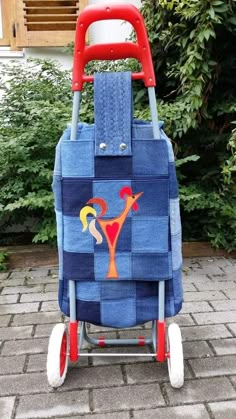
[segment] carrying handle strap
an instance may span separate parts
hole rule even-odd
[[[128,156],[132,155],[131,144],[132,104],[132,95],[131,72],[122,72],[110,73],[106,72],[104,73],[96,73],[94,77],[94,99],[95,121],[95,155],[100,156]]]

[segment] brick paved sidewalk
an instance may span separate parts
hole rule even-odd
[[[173,390],[169,383],[166,364],[158,364],[149,357],[127,358],[81,358],[77,364],[69,369],[65,385],[55,391],[48,386],[45,372],[48,337],[54,324],[64,320],[58,310],[57,303],[57,270],[45,268],[0,274],[0,419],[27,418],[41,418],[126,419],[179,419],[221,419],[236,419],[236,261],[232,259],[218,258],[185,259],[184,276],[185,302],[181,313],[175,319],[181,327],[184,344],[185,368],[185,386],[179,390]],[[103,335],[113,337],[127,337],[150,334],[150,324],[129,331],[112,330],[90,326],[90,332],[96,336],[100,329]],[[125,352],[133,352],[135,348],[124,348]],[[147,348],[138,348],[139,351],[147,351]]]

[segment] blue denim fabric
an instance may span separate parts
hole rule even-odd
[[[122,110],[122,106],[117,114],[112,116],[113,122],[105,115],[106,123],[114,124],[114,133],[106,141],[114,141],[111,145],[112,155],[103,156],[95,155],[96,141],[96,128],[94,124],[78,124],[76,141],[70,142],[70,126],[66,129],[56,149],[56,153],[53,185],[57,223],[59,259],[59,301],[61,310],[69,316],[68,279],[76,280],[76,307],[78,319],[106,326],[119,327],[128,327],[158,318],[158,280],[165,280],[166,287],[165,300],[165,317],[174,316],[181,308],[183,296],[181,273],[182,256],[181,251],[181,226],[179,209],[178,188],[175,170],[173,149],[170,141],[163,130],[163,122],[159,124],[161,131],[161,140],[153,140],[152,126],[149,122],[134,120],[131,126],[131,142],[127,149],[128,155],[121,155],[115,149],[121,140],[123,133],[122,129],[118,133],[117,116]],[[107,279],[109,260],[109,252],[107,243],[97,220],[96,225],[103,238],[103,243],[98,245],[87,229],[82,233],[82,224],[79,218],[80,211],[91,198],[99,197],[106,201],[108,210],[103,218],[113,221],[123,210],[127,200],[120,198],[119,193],[124,186],[129,186],[134,194],[144,192],[137,201],[138,211],[130,209],[119,236],[116,249],[116,265],[119,275],[118,279]],[[97,205],[91,204],[99,214],[100,209]],[[114,114],[118,111],[112,107]],[[89,215],[88,222],[93,219]]]
[[[94,88],[95,94],[94,99],[95,121],[95,155],[100,156],[123,156],[132,155],[131,144],[131,132],[132,110],[132,100],[131,77],[131,72],[124,72],[120,73],[107,73],[105,78],[102,73],[95,73],[94,78]],[[100,148],[100,143],[106,143],[106,148],[104,149]],[[126,145],[124,149],[120,147],[122,143]]]
[[[123,298],[119,300],[103,300],[101,303],[101,319],[103,324],[107,326],[116,327],[133,327],[136,323],[136,303],[135,298]]]
[[[132,222],[132,249],[134,252],[159,253],[168,253],[168,235],[169,219],[166,215],[166,217],[133,217]]]

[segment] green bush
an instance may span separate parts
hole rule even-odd
[[[236,133],[232,132],[235,123],[236,101],[235,86],[236,64],[235,50],[236,7],[234,1],[212,0],[142,0],[143,12],[149,35],[157,80],[157,95],[159,99],[159,116],[165,120],[166,132],[173,138],[177,157],[180,161],[191,155],[197,155],[201,157],[193,164],[183,160],[187,163],[178,167],[184,240],[210,240],[213,245],[231,250],[236,248],[236,190],[235,183],[236,161]],[[146,102],[142,99],[139,103],[138,116],[147,117],[149,113]]]
[[[24,223],[28,217],[32,217],[37,221],[34,230],[38,232],[34,237],[34,241],[46,242],[55,240],[56,236],[51,186],[55,149],[56,144],[66,124],[71,118],[71,107],[72,99],[69,73],[60,69],[54,62],[43,60],[28,60],[27,63],[12,62],[1,66],[1,89],[3,94],[0,105],[0,222],[3,226],[1,230],[12,224]]]

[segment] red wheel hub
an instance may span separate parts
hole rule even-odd
[[[65,332],[63,335],[63,336],[61,344],[60,357],[60,376],[62,376],[64,372],[66,362],[67,350],[67,337]]]

